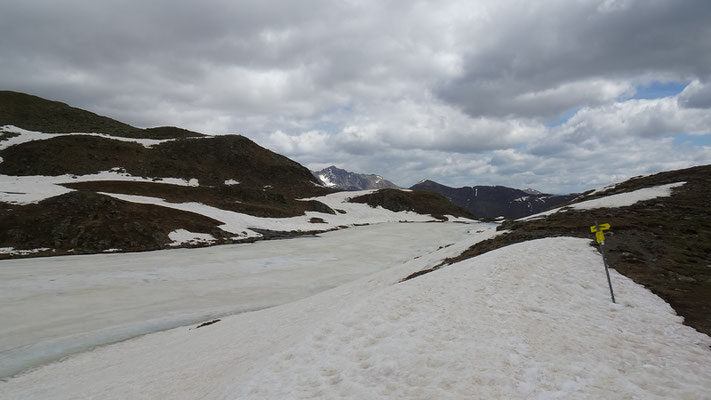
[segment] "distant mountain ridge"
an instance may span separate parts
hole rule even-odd
[[[370,174],[362,174],[348,171],[332,165],[319,171],[312,171],[312,174],[320,181],[322,185],[331,188],[351,191],[375,189],[398,188],[398,186],[378,175]]]
[[[409,188],[413,190],[426,190],[433,191],[442,195],[454,203],[474,214],[479,218],[494,218],[499,217],[518,218],[534,214],[568,202],[576,198],[578,194],[557,195],[545,194],[532,189],[521,190],[502,186],[480,186],[453,188],[430,180],[425,180]]]

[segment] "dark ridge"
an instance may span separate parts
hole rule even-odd
[[[243,185],[260,187],[269,186],[285,195],[307,197],[329,193],[333,191],[320,187],[308,169],[285,157],[263,148],[243,136],[229,135],[196,139],[181,139],[162,143],[151,148],[146,148],[140,144],[87,135],[73,135],[23,143],[0,151],[3,161],[0,165],[0,173],[8,175],[45,175],[54,176],[66,174],[84,175],[121,167],[127,172],[137,176],[182,178],[187,180],[197,178],[201,185],[223,185],[226,179],[236,179]]]
[[[302,215],[307,211],[312,211],[335,214],[331,208],[324,204],[315,200],[305,201],[294,200],[280,193],[258,187],[239,185],[200,186],[196,187],[184,186],[154,182],[93,181],[63,184],[63,186],[74,189],[87,191],[136,195],[160,198],[173,203],[197,202],[218,208],[260,217],[279,218],[292,217]]]
[[[437,193],[426,191],[407,191],[396,189],[381,189],[373,193],[351,198],[349,202],[367,204],[372,207],[380,206],[384,208],[395,212],[406,211],[410,211],[422,214],[429,214],[438,219],[446,219],[445,215],[451,215],[455,217],[476,218],[470,212],[456,205]]]
[[[165,248],[171,241],[167,234],[177,229],[186,229],[190,231],[210,234],[220,242],[230,242],[231,234],[223,231],[218,227],[223,223],[204,216],[188,212],[151,205],[131,203],[95,193],[80,191],[73,192],[47,199],[36,204],[22,206],[2,204],[0,208],[0,244],[18,249],[49,248],[55,250],[42,255],[51,255],[97,253],[112,249],[121,249],[121,251],[145,251]],[[9,258],[9,255],[0,255],[0,258]]]
[[[160,127],[148,128],[143,130],[146,138],[155,139],[174,139],[196,137],[205,137],[206,135],[199,133],[180,128],[169,126]]]
[[[412,190],[427,190],[437,192],[456,204],[481,218],[490,219],[498,217],[518,218],[534,214],[566,203],[576,198],[579,194],[555,195],[540,193],[530,193],[522,190],[501,186],[480,186],[452,188],[430,180],[425,180],[411,187]]]
[[[137,138],[148,138],[159,139],[204,136],[198,133],[176,128],[166,127],[147,129],[140,129],[118,121],[56,101],[47,100],[36,96],[10,91],[0,91],[0,125],[14,125],[24,129],[48,133],[102,133],[114,136]]]

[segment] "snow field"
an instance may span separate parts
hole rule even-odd
[[[711,387],[711,371],[708,367],[710,338],[686,326],[667,304],[633,281],[613,272],[613,283],[622,305],[610,303],[600,256],[583,239],[555,238],[514,245],[391,287],[373,294],[317,328],[297,346],[274,356],[268,368],[257,373],[238,397],[267,399],[274,398],[361,398],[435,399],[486,398],[528,399],[571,398],[703,398]]]
[[[188,181],[176,178],[146,178],[134,176],[124,172],[119,168],[115,168],[110,171],[103,171],[96,174],[82,175],[36,176],[16,176],[0,175],[0,202],[22,205],[35,203],[53,197],[74,191],[59,184],[70,183],[96,181],[121,181],[140,182],[163,183],[184,186],[198,186],[198,179],[192,179]]]
[[[566,206],[564,208],[583,209],[607,208],[624,207],[629,206],[641,201],[650,200],[659,197],[666,197],[671,196],[673,188],[680,187],[687,182],[677,182],[675,183],[640,189],[635,191],[617,194],[590,200]],[[540,213],[521,218],[518,220],[526,220],[539,218],[556,213],[560,211],[564,212],[561,207]]]
[[[85,351],[95,346],[127,339],[138,335],[202,321],[230,314],[260,309],[294,301],[404,262],[454,242],[493,234],[493,226],[488,224],[461,224],[429,223],[405,224],[391,223],[352,228],[304,238],[202,248],[135,253],[70,256],[0,261],[0,365],[0,379],[76,352]],[[191,237],[186,230],[184,239]]]
[[[509,246],[399,284],[400,278],[455,254],[482,238],[475,236],[392,268],[310,297],[277,307],[225,318],[219,323],[199,329],[179,328],[96,349],[0,383],[0,393],[8,398],[116,398],[297,399],[308,398],[429,399],[494,398],[523,399],[578,398],[707,399],[711,376],[708,364],[710,338],[684,325],[666,303],[630,280],[612,271],[612,281],[621,304],[611,304],[600,256],[585,239],[549,238]]]
[[[169,233],[169,238],[174,241],[169,246],[178,246],[186,243],[191,244],[210,244],[215,242],[216,240],[212,235],[208,234],[191,232],[187,230],[183,229],[179,229]]]
[[[280,306],[223,318],[221,322],[204,328],[192,329],[194,325],[151,334],[79,354],[0,383],[0,398],[52,398],[56,399],[109,398],[151,399],[156,398],[192,399],[206,396],[214,398],[238,398],[233,394],[235,385],[243,385],[249,373],[263,367],[269,356],[290,347],[308,334],[319,321],[337,315],[349,304],[359,301],[372,291],[395,284],[403,276],[438,263],[444,258],[455,256],[474,243],[495,235],[493,229],[486,229],[486,225],[466,226],[452,223],[452,226],[467,228],[464,236],[450,246],[442,232],[435,232],[433,244],[439,244],[440,250],[426,250],[412,241],[418,235],[371,235],[383,242],[381,250],[363,252],[364,241],[353,243],[343,242],[344,247],[332,249],[340,255],[350,247],[361,254],[351,265],[376,271],[384,266],[374,265],[368,258],[371,252],[378,257],[392,257],[397,249],[387,238],[400,240],[407,246],[406,253],[395,257],[401,261],[389,263],[393,267],[336,288]],[[346,233],[365,231],[376,227],[361,227],[325,234],[337,238]],[[182,253],[187,254],[230,247],[219,246],[205,249],[185,249]],[[334,257],[328,265],[344,267],[347,259]],[[249,246],[262,244],[267,246],[280,243],[293,243],[301,238],[284,241],[259,242]],[[186,305],[195,300],[176,289],[176,294],[184,296]],[[419,224],[399,224],[409,229]],[[292,282],[293,278],[281,278],[279,282]],[[304,286],[303,282],[293,282],[297,285]],[[421,248],[413,253],[412,247]],[[195,258],[206,258],[203,254]],[[235,381],[237,375],[241,380]]]
[[[174,139],[164,139],[160,140],[154,139],[129,138],[109,135],[107,134],[87,132],[88,133],[45,133],[23,129],[12,125],[0,126],[1,131],[13,133],[17,133],[20,135],[1,141],[0,142],[0,150],[13,146],[28,142],[40,140],[47,140],[55,137],[76,135],[91,136],[95,136],[113,140],[138,143],[148,148],[161,143],[176,140]]]
[[[235,234],[235,238],[259,237],[263,235],[249,229],[254,228],[278,231],[310,231],[317,230],[322,231],[355,224],[372,224],[388,222],[424,222],[433,220],[432,216],[419,214],[412,212],[395,212],[379,207],[373,208],[365,204],[347,202],[349,198],[373,192],[373,190],[352,192],[339,192],[320,197],[308,198],[303,200],[317,200],[334,209],[345,211],[345,213],[328,214],[317,212],[306,212],[304,216],[300,216],[288,218],[263,218],[221,209],[196,202],[182,203],[171,203],[159,198],[132,195],[109,193],[100,193],[118,199],[135,203],[150,204],[196,213],[223,222],[220,228],[224,230]],[[449,221],[472,222],[467,219],[448,216]],[[309,220],[314,217],[322,218],[326,223],[310,223]]]

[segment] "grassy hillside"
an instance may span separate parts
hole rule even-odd
[[[77,132],[88,133],[95,132],[124,137],[139,138],[152,138],[157,139],[204,136],[198,133],[172,127],[166,127],[147,129],[140,129],[91,112],[76,108],[60,102],[48,100],[27,94],[9,91],[0,91],[0,125],[14,125],[24,129],[49,133],[68,133]]]
[[[685,323],[711,336],[711,165],[661,173],[624,182],[609,190],[579,199],[583,201],[658,185],[684,181],[688,183],[672,190],[673,195],[640,202],[628,207],[583,210],[575,209],[553,214],[545,218],[526,221],[510,221],[499,227],[512,232],[477,244],[458,257],[448,260],[447,264],[473,257],[510,244],[551,236],[573,236],[594,239],[589,227],[597,221],[610,224],[612,228],[606,239],[607,259],[611,267],[648,288],[669,303],[685,319]],[[440,265],[412,275],[413,277],[444,266]]]
[[[0,243],[5,247],[12,247],[20,249],[54,249],[38,255],[48,255],[94,253],[112,249],[120,249],[124,251],[136,251],[162,249],[172,242],[167,236],[172,230],[181,229],[210,234],[218,240],[229,241],[230,234],[217,227],[222,223],[201,215],[162,207],[126,202],[102,195],[85,191],[75,191],[33,204],[21,206],[7,205],[0,206]],[[0,258],[9,258],[10,256],[0,254]]]
[[[261,187],[269,185],[287,194],[308,196],[329,192],[315,185],[316,181],[308,169],[285,157],[262,148],[247,138],[237,135],[231,135],[193,139],[181,139],[164,143],[148,148],[136,143],[84,135],[71,135],[20,144],[0,151],[0,156],[4,160],[0,165],[0,173],[8,175],[46,175],[53,176],[67,174],[85,175],[120,167],[135,176],[183,178],[187,180],[195,178],[205,185],[222,185],[226,179],[237,179],[244,185]]]
[[[368,204],[372,207],[380,206],[386,209],[397,212],[404,211],[411,211],[422,214],[430,214],[434,217],[440,219],[446,219],[444,215],[451,215],[456,217],[475,218],[472,214],[451,202],[442,196],[434,192],[422,191],[405,191],[397,189],[381,189],[373,193],[351,198],[351,202]]]

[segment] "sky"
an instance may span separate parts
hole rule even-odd
[[[405,188],[427,178],[451,186],[500,185],[559,193],[578,192],[639,175],[711,163],[711,10],[711,0],[515,0],[361,1],[349,0],[257,1],[227,0],[121,0],[0,0],[0,89],[20,91],[63,102],[140,127],[172,125],[212,134],[241,134],[314,170],[333,165],[352,171],[379,174]]]

